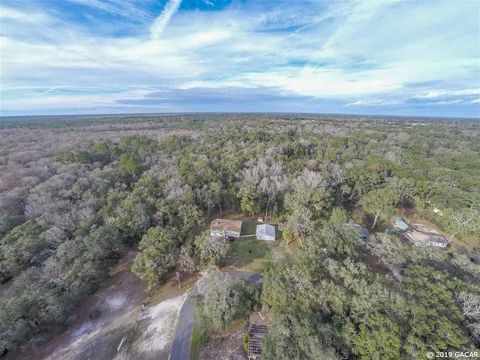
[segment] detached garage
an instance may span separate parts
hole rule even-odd
[[[267,224],[261,224],[256,226],[256,238],[259,240],[275,241],[275,227],[271,225]]]

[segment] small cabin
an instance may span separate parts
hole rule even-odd
[[[275,241],[276,237],[276,233],[275,228],[273,225],[267,224],[258,224],[256,228],[256,237],[258,240]]]
[[[211,222],[210,228],[210,232],[212,236],[218,236],[230,238],[239,238],[241,234],[242,225],[242,221],[238,220],[216,219]]]

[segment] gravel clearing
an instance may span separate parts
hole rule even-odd
[[[175,329],[175,323],[180,309],[183,303],[184,296],[180,296],[166,300],[144,311],[143,319],[147,321],[147,327],[141,332],[141,336],[131,345],[130,350],[133,358],[144,359],[168,359],[168,356]]]

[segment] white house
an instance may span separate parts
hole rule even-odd
[[[262,240],[275,241],[275,227],[271,225],[267,224],[261,224],[256,226],[256,235],[257,239]]]

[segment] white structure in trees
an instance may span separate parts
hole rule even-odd
[[[275,241],[275,227],[271,225],[267,224],[261,224],[256,226],[256,238],[260,240]]]

